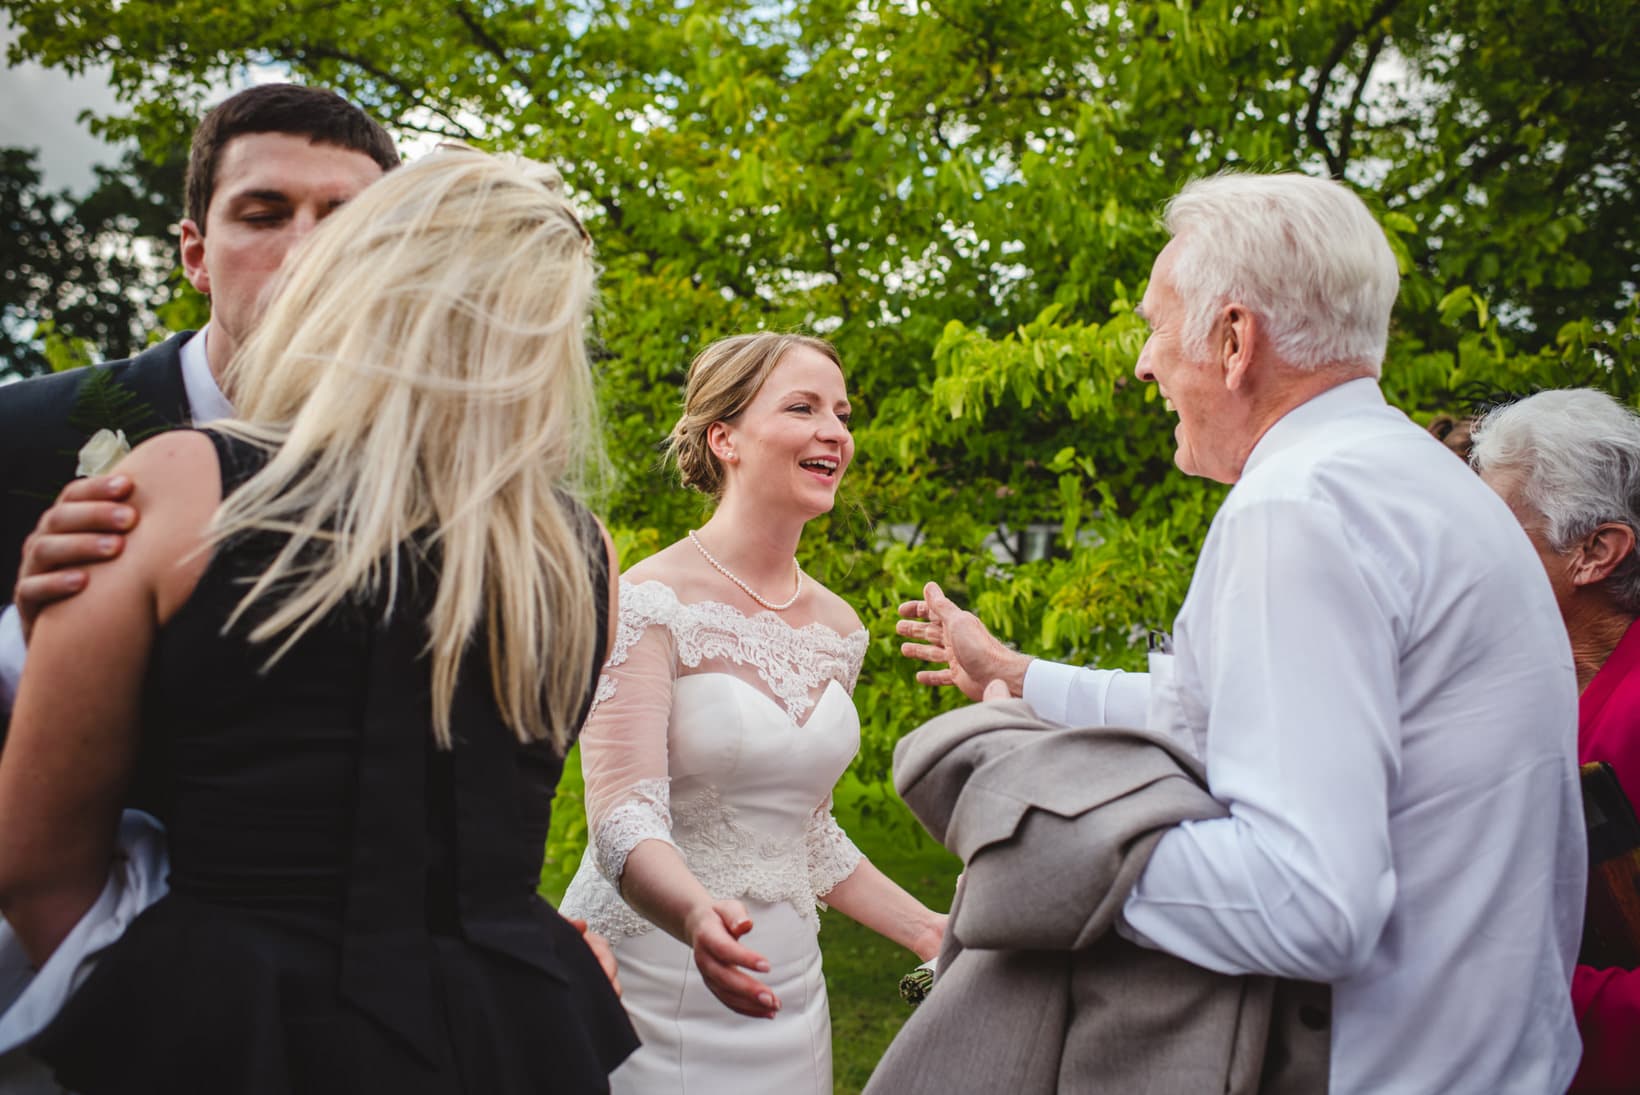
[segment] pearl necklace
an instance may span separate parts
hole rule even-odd
[[[778,612],[790,608],[798,599],[802,592],[802,573],[800,565],[794,560],[796,587],[792,596],[783,603],[775,603],[766,599],[753,590],[750,586],[721,563],[706,549],[694,530],[689,530],[688,537],[709,564],[764,608]]]

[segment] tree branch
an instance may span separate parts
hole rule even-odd
[[[1350,158],[1357,117],[1366,86],[1387,38],[1387,33],[1380,33],[1371,43],[1358,77],[1347,110],[1343,119],[1339,141],[1339,158],[1346,166]]]
[[[453,0],[452,10],[457,19],[466,27],[474,43],[493,57],[499,65],[509,71],[517,82],[526,87],[533,87],[533,75],[519,69],[513,59],[514,51],[492,35],[480,16],[470,10],[462,0]]]
[[[1347,25],[1340,28],[1331,50],[1321,66],[1309,99],[1304,122],[1304,130],[1311,143],[1322,153],[1327,162],[1330,176],[1341,180],[1347,161],[1347,153],[1333,150],[1320,125],[1320,112],[1332,80],[1332,74],[1363,32],[1389,15],[1402,0],[1380,0],[1359,28]]]
[[[465,139],[472,140],[476,137],[472,130],[457,120],[445,110],[431,103],[425,93],[387,70],[364,58],[336,47],[319,43],[293,45],[287,55],[290,60],[305,61],[312,57],[352,66],[374,79],[392,88],[401,96],[420,109],[424,109],[443,119]],[[429,130],[402,122],[401,118],[397,123],[407,128]]]
[[[625,220],[625,212],[621,205],[612,197],[605,195],[595,195],[593,200],[602,208],[610,219],[611,226],[617,231],[623,231]]]

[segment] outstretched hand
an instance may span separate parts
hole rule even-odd
[[[781,1007],[780,1002],[766,985],[742,970],[749,969],[767,974],[771,967],[766,958],[737,942],[753,926],[741,902],[733,900],[720,900],[690,917],[686,925],[687,936],[698,968],[707,986],[720,1001],[737,1013],[756,1018],[772,1018]]]
[[[918,671],[917,682],[931,686],[956,685],[970,700],[989,700],[1021,695],[1024,677],[1031,658],[1000,643],[973,613],[965,611],[947,597],[935,582],[925,585],[924,599],[905,602],[899,606],[900,621],[895,629],[900,636],[918,641],[902,643],[901,652],[905,657],[932,663],[945,663],[946,668]],[[1000,684],[1000,690],[989,686]]]
[[[34,530],[24,542],[17,581],[12,596],[26,641],[42,608],[81,592],[89,579],[84,567],[113,558],[124,547],[124,536],[137,524],[138,513],[128,502],[134,486],[128,476],[118,475],[75,479],[65,486],[52,507],[42,514]]]

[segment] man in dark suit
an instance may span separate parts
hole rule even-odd
[[[123,503],[130,485],[100,477],[75,481],[75,475],[97,473],[99,461],[155,431],[222,418],[233,411],[221,388],[224,370],[254,324],[286,254],[323,218],[399,162],[390,137],[375,121],[331,91],[290,85],[262,85],[235,94],[208,113],[194,135],[186,184],[186,218],[180,224],[182,264],[189,282],[211,300],[211,321],[199,332],[182,332],[132,358],[0,387],[0,592],[13,601],[0,612],[0,732],[4,727],[21,671],[27,627],[39,606],[80,589],[89,578],[82,566],[118,553],[122,531],[134,526],[138,515]]]

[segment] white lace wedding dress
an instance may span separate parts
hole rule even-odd
[[[868,641],[864,629],[845,636],[816,621],[796,626],[771,611],[749,616],[720,602],[683,603],[665,583],[621,582],[618,636],[581,739],[590,845],[561,905],[565,915],[581,917],[612,941],[619,961],[623,1001],[644,1044],[611,1078],[613,1092],[637,1095],[831,1095],[832,1085],[829,1012],[818,947],[817,901],[854,870],[861,856],[830,815],[831,790],[859,747],[859,720],[850,696]],[[677,847],[697,878],[715,898],[740,898],[755,926],[741,941],[770,960],[772,971],[761,976],[783,1007],[771,1021],[732,1013],[705,988],[688,947],[652,926],[623,902],[616,887],[629,852],[643,840],[661,840]]]

